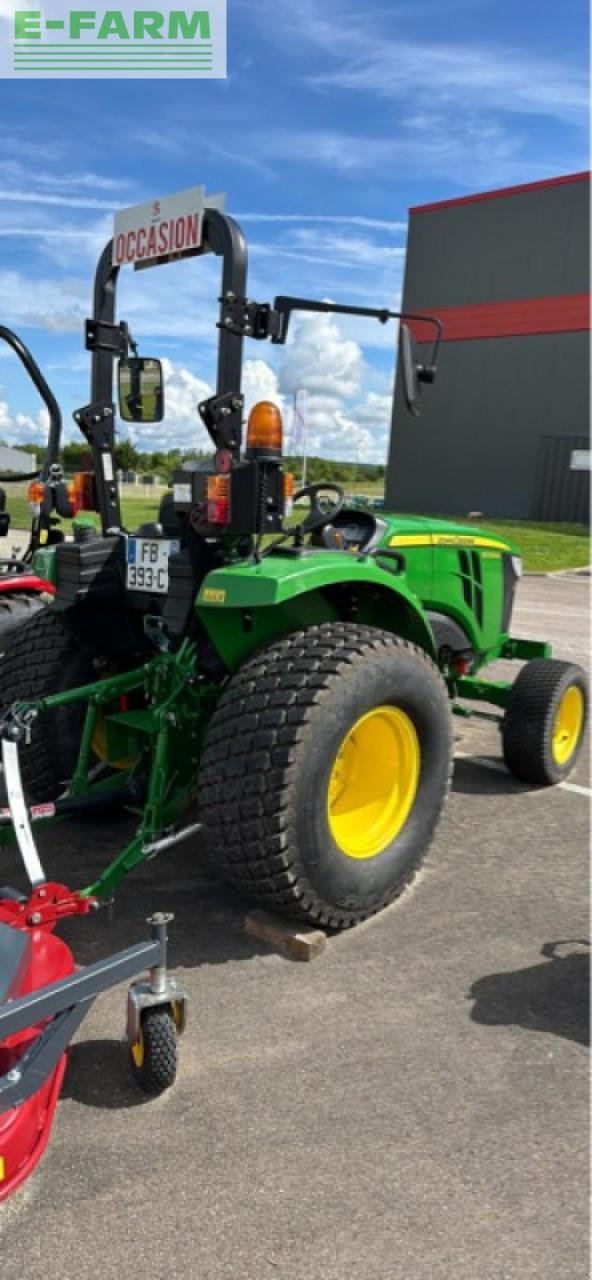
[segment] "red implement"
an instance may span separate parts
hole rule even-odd
[[[33,891],[26,903],[0,898],[0,924],[25,933],[28,944],[23,949],[17,973],[13,975],[10,987],[10,999],[26,995],[74,972],[75,964],[69,947],[51,932],[63,901],[57,891],[61,886],[47,885]],[[26,1101],[0,1114],[0,1201],[9,1196],[32,1171],[42,1155],[48,1140],[66,1065],[66,1052],[60,1058],[54,1070],[34,1095]],[[46,1025],[42,1022],[15,1033],[0,1044],[0,1076],[10,1071],[17,1071],[20,1058]],[[31,927],[28,921],[41,910],[44,922]],[[53,921],[50,912],[50,902],[53,908]],[[74,914],[72,909],[61,914]]]

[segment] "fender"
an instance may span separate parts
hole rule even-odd
[[[250,653],[292,631],[329,621],[344,620],[363,622],[386,629],[418,645],[435,659],[436,647],[431,626],[420,602],[407,584],[404,571],[394,571],[387,563],[362,555],[306,549],[299,554],[281,552],[265,555],[260,562],[244,561],[211,571],[203,580],[196,603],[196,612],[224,663],[231,670],[236,670]]]
[[[22,591],[44,593],[54,596],[55,592],[55,587],[52,583],[33,574],[20,574],[20,575],[0,577],[0,593],[11,593]]]

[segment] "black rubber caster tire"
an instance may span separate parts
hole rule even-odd
[[[578,665],[554,659],[532,659],[522,668],[512,688],[502,727],[504,759],[509,770],[518,778],[527,782],[548,786],[557,784],[566,778],[574,768],[582,747],[587,722],[589,694],[585,673]],[[566,708],[566,695],[572,706],[573,733],[569,734],[567,726],[562,737],[559,716],[561,707]],[[568,715],[566,726],[571,722]]]
[[[172,1086],[176,1078],[178,1062],[178,1051],[177,1030],[174,1016],[170,1008],[155,1007],[142,1010],[140,1022],[140,1036],[135,1045],[129,1046],[130,1064],[134,1079],[143,1092],[152,1096],[158,1096]]]

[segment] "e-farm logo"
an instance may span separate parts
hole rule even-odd
[[[17,0],[7,18],[4,5],[0,22],[0,78],[226,78],[226,0],[205,0],[204,7],[181,7],[172,0],[170,6],[161,2],[158,9],[134,7],[133,0],[127,0],[119,7],[69,7],[61,0],[49,0],[42,8],[34,6],[34,0],[26,8]]]

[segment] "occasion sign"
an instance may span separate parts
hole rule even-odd
[[[115,216],[113,239],[113,263],[118,266],[132,265],[137,268],[154,265],[197,254],[202,246],[203,215],[205,207],[223,208],[224,198],[221,194],[206,198],[204,186],[198,186],[182,192],[119,211]]]

